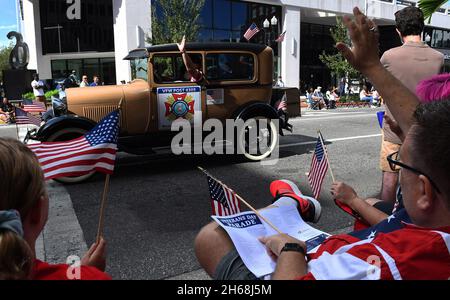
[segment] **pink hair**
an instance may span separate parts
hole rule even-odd
[[[436,75],[428,79],[422,81],[418,84],[416,88],[416,92],[421,102],[426,103],[438,100],[442,100],[450,98],[450,73],[445,73],[443,74]]]

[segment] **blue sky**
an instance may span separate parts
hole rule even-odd
[[[1,5],[0,16],[0,46],[4,46],[9,44],[12,40],[8,40],[6,36],[9,31],[17,30],[16,17],[16,13],[15,0],[0,0]]]

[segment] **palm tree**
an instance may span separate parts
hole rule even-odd
[[[440,7],[448,1],[449,0],[419,0],[418,3],[419,8],[423,11],[426,20],[427,19],[428,19],[428,23],[430,23],[432,14],[437,11],[439,7]]]

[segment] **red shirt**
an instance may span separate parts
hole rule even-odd
[[[72,269],[68,271],[70,266],[66,264],[55,264],[51,265],[45,262],[36,259],[34,262],[34,266],[32,272],[32,280],[71,280],[75,279],[86,280],[111,280],[112,278],[107,274],[101,271],[94,267],[88,266],[81,266],[79,270]]]
[[[348,235],[339,235],[331,237],[324,242],[315,254],[309,256],[308,274],[298,279],[338,279],[342,280],[349,279],[378,279],[441,280],[446,280],[450,278],[450,227],[435,229],[423,228],[409,224],[405,224],[405,228],[389,233],[380,233],[363,241]]]

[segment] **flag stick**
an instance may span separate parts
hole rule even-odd
[[[233,190],[231,189],[225,184],[211,175],[204,169],[199,166],[197,166],[198,169],[207,175],[211,177],[215,180],[220,184],[231,190],[238,199],[239,200],[243,203],[251,210],[261,219],[274,229],[276,231],[280,234],[283,234],[283,232],[277,228],[277,227],[264,217],[254,208]]]
[[[327,151],[325,147],[324,142],[322,138],[322,134],[321,134],[320,130],[318,130],[319,138],[321,142],[322,146],[324,150],[325,156],[327,161],[328,167],[330,171],[331,176],[334,183],[336,181],[331,168],[330,162],[328,156]]]
[[[106,203],[107,196],[109,188],[110,176],[110,174],[107,174],[106,176],[102,199],[100,208],[99,219],[97,234],[96,243],[98,243],[103,234],[104,218]]]

